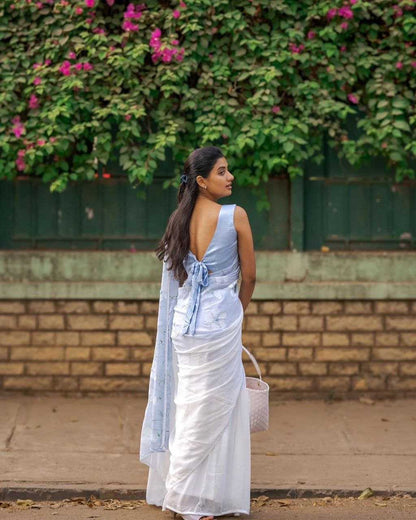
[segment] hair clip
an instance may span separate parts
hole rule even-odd
[[[188,177],[186,174],[183,174],[180,179],[181,179],[182,184],[183,183],[187,183]]]

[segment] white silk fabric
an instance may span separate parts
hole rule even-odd
[[[202,260],[198,261],[191,251],[185,259],[184,264],[189,278],[178,290],[171,328],[173,389],[173,404],[170,409],[169,450],[150,454],[146,502],[183,514],[194,514],[202,516],[238,513],[250,514],[250,483],[251,479],[249,399],[242,360],[242,331],[243,309],[237,293],[237,285],[240,269],[237,248],[237,235],[233,221],[235,203],[221,206],[215,233]]]

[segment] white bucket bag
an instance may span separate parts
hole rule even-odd
[[[248,391],[250,402],[250,432],[253,433],[267,430],[269,426],[269,385],[262,380],[260,368],[254,356],[243,346],[243,350],[247,353],[255,367],[258,374],[259,378],[246,376],[246,387]]]

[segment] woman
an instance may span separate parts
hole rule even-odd
[[[235,204],[219,205],[216,200],[231,195],[234,176],[228,171],[228,164],[219,147],[208,146],[194,150],[186,160],[178,195],[178,206],[171,216],[156,252],[163,265],[156,342],[149,387],[149,397],[141,433],[140,460],[149,466],[146,502],[180,514],[186,520],[212,520],[215,515],[250,514],[250,448],[249,403],[242,357],[241,329],[245,310],[250,301],[255,285],[255,260],[252,234],[246,211]],[[237,284],[240,273],[242,278],[238,295]]]

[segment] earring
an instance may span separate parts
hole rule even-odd
[[[204,189],[207,189],[207,187],[208,186],[204,185]]]

